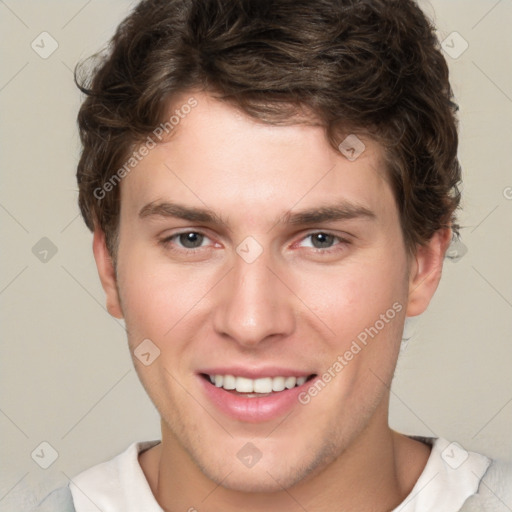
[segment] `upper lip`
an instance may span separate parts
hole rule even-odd
[[[274,366],[269,366],[257,368],[258,367],[229,366],[231,367],[224,366],[222,367],[212,367],[201,369],[197,372],[200,374],[213,375],[230,375],[243,377],[251,379],[256,379],[260,378],[281,376],[286,377],[308,377],[314,374],[314,372]]]

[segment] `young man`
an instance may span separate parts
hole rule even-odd
[[[117,458],[82,473],[69,484],[75,511],[352,511],[423,511],[491,510],[490,497],[499,505],[506,488],[490,459],[442,439],[416,439],[392,431],[388,425],[389,392],[406,318],[424,312],[439,283],[445,252],[457,228],[453,214],[459,204],[456,118],[447,69],[431,24],[413,0],[165,0],[146,0],[120,25],[108,53],[81,87],[87,96],[78,117],[83,149],[78,171],[81,211],[94,236],[94,253],[110,314],[126,321],[129,345],[140,380],[161,415],[162,442],[135,444]]]

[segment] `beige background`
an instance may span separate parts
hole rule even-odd
[[[133,3],[121,0],[53,1],[0,0],[0,22],[2,38],[0,63],[1,153],[0,223],[3,235],[0,274],[1,334],[1,367],[0,428],[3,441],[1,445],[0,510],[19,510],[13,503],[31,488],[37,492],[123,450],[132,441],[159,437],[158,417],[138,382],[126,346],[123,325],[107,314],[91,251],[91,236],[78,215],[74,174],[79,148],[75,120],[80,98],[71,74],[76,62],[101,48]],[[462,240],[468,251],[457,262],[447,261],[441,286],[428,312],[410,326],[392,391],[391,425],[402,432],[444,437],[490,455],[512,458],[512,265],[512,31],[512,2],[508,0],[439,0],[420,3],[437,24],[441,40],[456,30],[470,46],[457,58],[448,57],[454,90],[460,107],[461,131],[460,159],[464,170],[464,209],[460,217],[463,227]],[[30,456],[44,440],[58,452],[58,459],[45,471]],[[51,240],[58,252],[43,262],[31,250],[43,236]],[[44,60],[30,45],[35,40],[39,52],[50,51],[52,42],[41,32],[47,31],[59,43],[56,51]],[[462,49],[463,40],[450,35],[451,52]],[[44,457],[33,457],[41,463],[49,461],[47,448]]]

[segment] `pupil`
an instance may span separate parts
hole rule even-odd
[[[334,237],[331,235],[324,233],[318,233],[313,236],[313,243],[314,247],[318,248],[322,248],[329,247],[332,245]]]
[[[189,248],[195,248],[200,247],[203,240],[203,236],[197,233],[191,232],[189,233],[181,234],[179,238],[180,238],[180,242],[184,247]]]

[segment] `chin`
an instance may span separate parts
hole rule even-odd
[[[295,474],[290,471],[284,474],[280,474],[276,472],[272,473],[266,471],[266,468],[260,469],[258,473],[254,473],[254,468],[242,471],[235,469],[223,480],[218,483],[227,489],[244,493],[271,493],[278,492],[293,486],[302,480],[303,475]]]
[[[294,461],[286,460],[288,456],[284,455],[281,458],[259,462],[251,468],[246,468],[240,463],[233,464],[226,461],[215,467],[211,463],[212,459],[207,459],[198,464],[203,474],[218,485],[230,490],[245,493],[262,493],[269,494],[282,491],[312,478],[321,471],[329,461],[325,456],[319,457],[308,465],[304,465],[304,460],[299,459]]]

